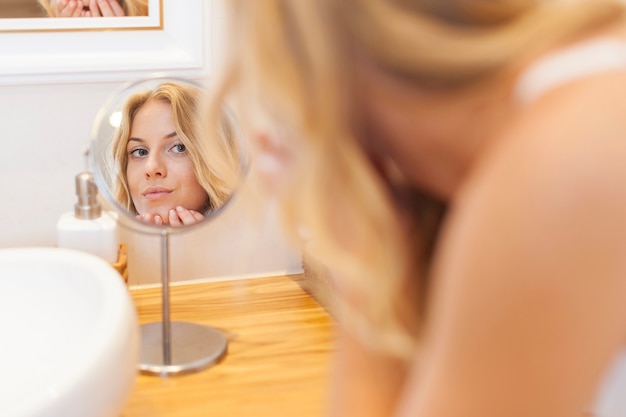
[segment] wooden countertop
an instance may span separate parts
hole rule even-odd
[[[228,353],[220,363],[198,373],[164,378],[139,375],[122,417],[180,417],[295,416],[302,417],[323,415],[327,396],[328,365],[332,348],[332,333],[333,321],[326,311],[296,282],[302,277],[297,275],[170,286],[171,321],[187,321],[211,326],[220,330],[229,340]],[[160,289],[131,289],[141,323],[160,321]]]

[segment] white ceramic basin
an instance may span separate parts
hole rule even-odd
[[[139,348],[138,327],[134,306],[122,279],[110,265],[99,258],[82,252],[56,248],[18,248],[14,249],[0,249],[0,415],[4,417],[119,417],[135,380]]]

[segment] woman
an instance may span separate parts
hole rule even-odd
[[[39,3],[50,17],[108,17],[131,16],[148,16],[148,0],[38,0]]]
[[[328,268],[338,298],[334,306],[340,323],[329,414],[335,416],[576,416],[592,407],[601,379],[626,339],[626,265],[623,261],[626,244],[626,125],[626,28],[622,3],[608,0],[399,0],[229,1],[229,53],[218,100],[232,100],[257,151],[257,168],[282,203],[285,225],[306,253]]]
[[[122,113],[122,119],[112,143],[111,160],[114,167],[117,199],[122,205],[143,221],[157,224],[178,226],[198,223],[207,213],[220,207],[230,198],[236,184],[238,164],[234,141],[226,119],[222,119],[216,135],[204,135],[198,118],[199,90],[193,86],[173,81],[160,83],[156,88],[135,93],[126,100]],[[218,147],[210,142],[230,144],[220,154]]]

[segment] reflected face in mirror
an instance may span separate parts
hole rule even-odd
[[[202,220],[209,213],[223,206],[233,194],[238,181],[239,171],[239,156],[230,123],[225,117],[215,131],[207,132],[198,115],[198,107],[201,102],[201,91],[193,85],[166,80],[153,88],[136,91],[126,98],[120,112],[119,126],[115,132],[106,158],[112,174],[112,193],[120,204],[138,219],[150,224],[178,226],[194,224]]]
[[[133,16],[148,16],[148,0],[38,0],[39,4],[44,8],[49,17],[110,17]]]
[[[126,151],[128,155],[126,174],[132,203],[141,219],[158,224],[191,224],[202,219],[204,212],[208,209],[209,195],[199,183],[196,176],[193,163],[181,138],[186,130],[182,126],[176,127],[172,115],[171,103],[160,98],[146,102],[139,108],[132,122]],[[185,142],[193,142],[188,138]]]
[[[141,232],[154,233],[170,232],[203,222],[214,217],[232,200],[247,170],[247,154],[233,115],[225,105],[215,119],[206,117],[209,92],[194,82],[182,79],[161,77],[143,79],[131,84],[111,97],[96,117],[89,154],[96,183],[103,199],[122,215],[118,218],[124,225]]]

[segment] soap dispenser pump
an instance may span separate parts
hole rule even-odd
[[[119,241],[116,220],[111,213],[104,214],[98,199],[98,189],[90,172],[81,172],[75,178],[77,201],[73,211],[65,213],[61,216],[57,224],[57,243],[58,247],[80,250],[99,256],[111,264],[117,262],[119,251]]]

